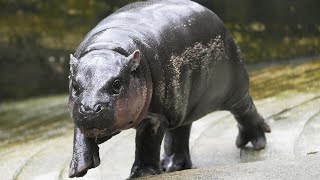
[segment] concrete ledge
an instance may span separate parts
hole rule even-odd
[[[316,180],[320,179],[320,155],[312,154],[313,155],[302,156],[298,158],[294,159],[286,159],[270,160],[248,163],[244,163],[233,165],[229,165],[219,166],[207,169],[195,169],[187,170],[171,173],[162,174],[157,176],[151,176],[138,179],[141,180],[192,180],[231,179],[240,179],[251,180],[249,179],[259,180],[282,179],[280,180],[288,179],[292,180],[293,179],[301,180],[312,179]]]

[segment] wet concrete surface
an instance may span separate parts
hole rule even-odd
[[[309,179],[315,180],[319,179],[320,175],[319,169],[320,165],[319,161],[320,157],[319,155],[311,155],[303,157],[282,159],[261,161],[250,163],[245,163],[233,165],[226,165],[218,166],[211,168],[207,168],[195,169],[171,173],[163,174],[159,176],[151,176],[138,179],[141,180],[205,180],[209,179],[214,180],[233,180],[237,179],[250,180],[271,180],[282,180],[286,179],[291,180],[296,180]]]
[[[229,112],[213,112],[193,124],[190,140],[191,156],[195,169],[153,177],[155,179],[320,179],[319,173],[320,157],[317,153],[320,149],[320,75],[319,71],[320,61],[312,61],[305,63],[290,65],[275,65],[251,72],[251,91],[259,111],[268,121],[272,129],[272,133],[267,135],[268,144],[264,150],[254,151],[249,144],[245,149],[236,149],[235,140],[238,131],[234,119]],[[0,104],[0,179],[68,179],[68,168],[72,153],[73,126],[68,114],[66,104],[68,98],[64,95],[51,97]],[[89,170],[88,174],[83,179],[124,179],[128,177],[134,158],[134,130],[126,130],[100,146],[101,163],[99,167]]]

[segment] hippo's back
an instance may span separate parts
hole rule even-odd
[[[200,36],[192,38],[191,34],[203,34],[202,41],[209,39],[211,38],[202,33],[207,31],[207,26],[215,27],[217,31],[219,26],[219,30],[224,26],[216,15],[206,8],[194,2],[186,0],[151,0],[153,1],[139,2],[126,5],[104,19],[93,29],[89,32],[77,50],[75,54],[78,59],[90,50],[100,48],[113,48],[121,45],[125,50],[129,50],[131,45],[136,45],[137,42],[142,43],[151,47],[159,47],[160,45],[172,46],[165,50],[169,51],[174,48],[172,51],[177,52],[176,49],[177,42],[174,42],[170,45],[167,41],[175,41],[184,39],[183,46],[188,45],[188,42],[193,43],[198,40],[199,41]],[[203,22],[205,15],[208,22]],[[214,23],[220,25],[218,26],[210,26]],[[175,39],[171,36],[175,34]],[[212,17],[209,21],[208,17]],[[187,39],[184,37],[190,37]],[[103,42],[103,47],[101,46]]]

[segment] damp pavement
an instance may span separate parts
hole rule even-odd
[[[231,114],[227,112],[215,112],[208,115],[193,124],[190,140],[190,151],[194,169],[145,178],[141,179],[320,179],[320,170],[320,129],[320,60],[267,66],[250,69],[251,85],[251,93],[259,111],[269,123],[273,132],[267,135],[268,146],[260,151],[254,151],[249,144],[244,150],[236,148],[235,139],[238,132],[236,122]],[[49,180],[68,179],[68,168],[72,153],[73,126],[67,111],[67,95],[61,95],[0,104],[0,180],[21,179],[44,179]],[[130,169],[134,159],[134,130],[126,130],[100,146],[100,153],[101,163],[99,167],[89,170],[86,176],[78,179],[126,179],[129,175]]]

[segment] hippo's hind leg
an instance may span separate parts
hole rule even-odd
[[[164,116],[156,114],[149,113],[145,119],[144,118],[136,130],[136,143],[135,160],[131,170],[130,178],[140,177],[143,176],[159,174],[162,172],[160,164],[160,152],[162,140],[165,133],[167,129],[168,123],[167,119]]]
[[[249,93],[248,92],[245,96],[232,105],[230,110],[236,119],[238,123],[239,132],[238,136],[236,140],[236,145],[240,148],[245,146],[248,142],[252,143],[254,149],[259,150],[264,148],[266,144],[266,141],[265,132],[271,132],[271,130],[269,126],[265,121],[263,117],[258,113],[256,108]]]
[[[169,172],[177,171],[187,169],[191,169],[192,165],[189,152],[189,142],[190,132],[192,124],[188,124],[171,130],[167,130],[165,137],[164,144],[164,152],[165,150],[162,160],[162,167],[164,171]]]

